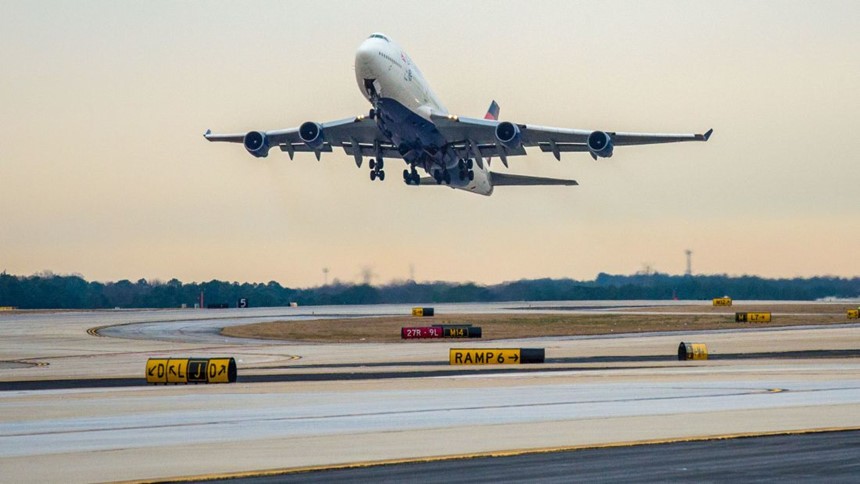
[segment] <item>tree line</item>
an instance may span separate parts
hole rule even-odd
[[[334,284],[310,288],[288,288],[274,281],[266,283],[246,283],[218,281],[184,283],[174,278],[166,282],[140,279],[135,282],[124,280],[105,283],[85,280],[81,275],[58,275],[47,272],[29,276],[10,275],[4,272],[0,276],[0,306],[11,306],[25,309],[179,308],[183,306],[194,307],[203,293],[205,306],[222,303],[235,308],[240,298],[247,298],[249,306],[258,307],[286,306],[295,303],[302,305],[336,305],[349,304],[475,302],[578,300],[701,300],[727,295],[736,299],[757,300],[812,300],[829,297],[846,298],[860,298],[860,277],[849,278],[825,277],[783,279],[770,279],[754,276],[701,275],[681,276],[657,273],[628,275],[599,274],[594,280],[552,279],[521,280],[492,285],[465,283],[404,281],[377,286],[365,284]]]

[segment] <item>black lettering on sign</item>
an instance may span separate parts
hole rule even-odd
[[[157,374],[158,378],[163,378],[165,375],[165,366],[162,362],[157,365]]]
[[[462,364],[463,362],[463,354],[459,352],[455,353],[455,363],[458,364]]]

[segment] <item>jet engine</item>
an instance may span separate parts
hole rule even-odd
[[[321,125],[317,123],[308,121],[302,124],[299,129],[299,135],[302,141],[310,147],[314,149],[320,148],[324,145],[323,129]]]
[[[509,149],[515,149],[519,147],[521,143],[521,132],[517,125],[507,121],[498,124],[495,130],[495,135],[498,141],[504,146]]]
[[[243,144],[247,151],[252,155],[259,158],[263,158],[267,157],[270,147],[268,139],[265,133],[257,131],[249,131],[244,137]]]
[[[588,137],[587,142],[587,146],[592,155],[596,159],[598,157],[607,158],[612,156],[614,148],[612,138],[608,133],[601,131],[593,131]]]

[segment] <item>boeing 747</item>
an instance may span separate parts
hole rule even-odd
[[[430,88],[424,76],[405,51],[386,35],[375,32],[359,46],[355,59],[355,74],[359,89],[372,106],[368,114],[322,123],[308,121],[296,128],[218,135],[206,130],[205,137],[208,141],[242,143],[249,154],[260,158],[268,156],[270,149],[276,146],[292,158],[296,152],[313,152],[318,161],[322,152],[331,152],[337,146],[353,157],[359,169],[365,156],[369,158],[370,180],[385,180],[385,159],[398,158],[404,160],[403,181],[409,185],[441,185],[489,196],[497,185],[577,185],[577,181],[509,174],[489,171],[491,159],[497,158],[507,167],[509,157],[527,155],[525,147],[536,147],[560,160],[562,152],[588,152],[593,159],[612,157],[615,146],[637,145],[708,140],[713,130],[700,134],[657,134],[557,128],[499,121],[499,106],[494,100],[483,119],[451,115]],[[423,170],[428,176],[419,175],[418,169]]]

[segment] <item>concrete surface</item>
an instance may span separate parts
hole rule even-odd
[[[198,311],[118,311],[0,316],[0,381],[41,379],[142,378],[148,356],[235,356],[239,362],[240,383],[234,385],[133,387],[0,392],[0,476],[11,482],[83,482],[162,478],[394,459],[741,433],[826,428],[860,427],[860,358],[718,360],[679,362],[672,359],[681,340],[707,343],[711,354],[730,353],[858,349],[860,330],[857,325],[687,334],[531,339],[504,344],[546,347],[547,359],[595,356],[666,355],[666,361],[563,364],[548,365],[559,371],[483,375],[470,373],[438,377],[348,381],[241,383],[242,374],[276,375],[294,372],[404,371],[427,367],[426,362],[446,361],[449,347],[476,343],[310,345],[230,340],[218,342],[218,326],[274,318],[401,312],[410,307],[365,307]],[[91,335],[88,328],[126,323],[101,334],[130,335],[132,339]],[[476,305],[475,311],[504,310],[498,306]],[[179,342],[185,334],[191,342]]]

